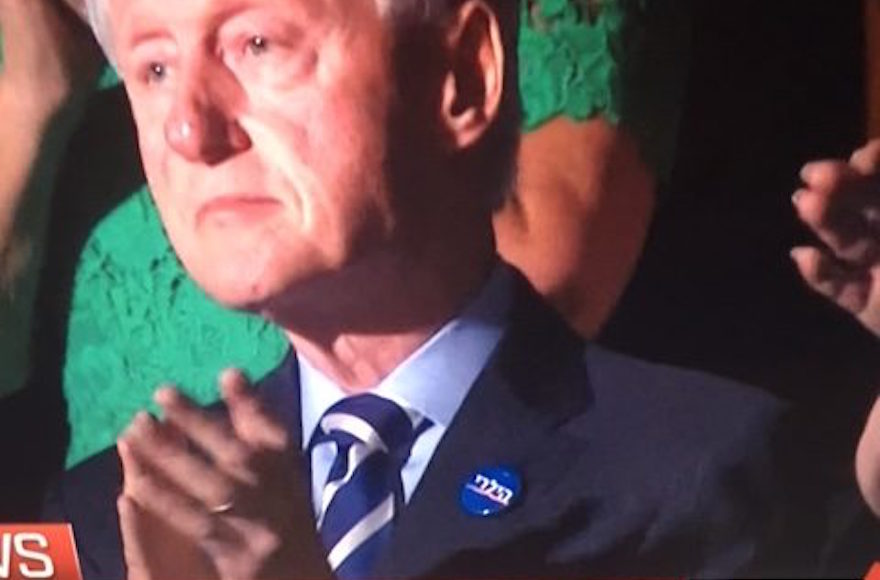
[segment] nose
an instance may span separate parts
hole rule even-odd
[[[179,84],[176,92],[175,99],[164,125],[165,138],[170,147],[181,156],[191,162],[215,165],[250,148],[251,142],[248,135],[237,121],[233,105],[235,88],[210,74],[206,74]]]

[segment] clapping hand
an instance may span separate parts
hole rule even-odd
[[[873,140],[853,154],[848,161],[823,161],[810,163],[801,171],[805,186],[796,193],[793,200],[800,217],[825,244],[824,248],[806,247],[794,248],[792,255],[804,280],[814,289],[848,311],[867,329],[880,338],[880,140]],[[875,514],[880,518],[880,398],[871,413],[857,448],[855,468],[858,483],[864,499]]]
[[[118,506],[129,580],[216,578],[242,580],[262,578],[331,578],[315,529],[307,487],[300,469],[300,451],[290,442],[286,428],[267,411],[242,374],[233,370],[221,374],[220,384],[228,415],[201,409],[174,389],[164,387],[155,396],[165,415],[161,422],[144,413],[138,415],[118,442],[125,482]]]

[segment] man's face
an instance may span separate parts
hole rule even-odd
[[[229,306],[257,308],[294,285],[340,269],[389,238],[395,226],[383,170],[390,91],[390,27],[377,10],[375,0],[110,0],[110,17],[115,52],[128,91],[138,129],[143,164],[168,236],[188,271],[210,295]]]

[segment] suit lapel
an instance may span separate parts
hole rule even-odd
[[[260,397],[266,406],[287,428],[293,442],[298,449],[302,449],[301,404],[298,365],[295,353],[291,350],[287,355],[281,365],[266,376],[259,383]]]
[[[552,505],[547,499],[570,463],[568,451],[575,445],[558,427],[589,404],[582,341],[540,300],[525,280],[519,280],[509,329],[442,440],[420,484],[397,523],[394,539],[376,576],[384,577],[412,577],[478,567],[483,554],[514,544],[517,539],[538,533],[561,518],[564,506]],[[476,469],[502,465],[513,467],[522,479],[524,488],[517,504],[497,516],[481,518],[466,514],[458,503],[462,486]],[[515,549],[524,562],[535,562],[535,558]],[[539,541],[529,543],[530,550],[540,550]],[[488,571],[498,575],[497,561]]]

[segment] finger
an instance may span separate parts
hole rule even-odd
[[[869,175],[876,174],[880,169],[880,139],[875,139],[870,141],[864,146],[853,153],[850,159],[850,165],[857,171],[865,175]]]
[[[120,455],[122,459],[124,478],[124,490],[123,495],[133,501],[141,511],[189,539],[200,543],[216,541],[222,534],[220,523],[222,518],[210,513],[203,505],[174,488],[172,484],[150,469],[132,452],[130,447],[123,444]]]
[[[153,580],[148,565],[149,560],[141,540],[140,520],[143,516],[134,501],[124,495],[120,495],[117,500],[117,507],[123,550],[124,560],[127,569],[126,580]]]
[[[286,449],[289,443],[289,435],[285,425],[270,412],[256,394],[246,376],[240,371],[236,369],[227,369],[221,373],[219,380],[221,392],[229,410],[231,422],[237,434],[252,447],[278,451]]]
[[[122,464],[124,485],[123,492],[117,497],[117,509],[123,546],[123,554],[127,569],[127,580],[149,580],[153,578],[148,565],[149,559],[144,543],[146,530],[143,529],[142,520],[144,516],[129,494],[132,490],[133,480],[136,468],[133,464],[130,448],[125,441],[120,439],[117,443],[117,449]]]
[[[182,580],[210,580],[217,577],[217,572],[207,553],[197,544],[139,506],[135,500],[125,495],[120,495],[117,499],[117,504],[124,559],[127,569],[126,580],[167,580],[171,578]]]
[[[804,165],[800,172],[800,176],[806,186],[810,189],[829,190],[839,187],[840,183],[847,180],[859,177],[860,175],[857,171],[846,162],[838,160],[822,160],[810,162]]]
[[[236,482],[189,448],[185,439],[170,432],[173,428],[169,425],[164,425],[154,420],[146,413],[139,413],[124,434],[123,439],[129,449],[129,453],[137,457],[140,462],[160,472],[162,476],[187,494],[208,507],[221,505],[232,501],[235,495]]]
[[[250,470],[249,465],[253,455],[251,449],[238,437],[227,418],[200,408],[175,389],[166,387],[156,392],[155,400],[163,409],[166,421],[172,424],[185,436],[218,465],[228,472],[244,478]]]
[[[842,308],[854,314],[858,314],[865,309],[870,295],[871,283],[870,274],[864,270],[845,267],[832,256],[816,248],[806,247],[792,249],[791,256],[803,278],[810,288],[829,299]]]
[[[123,486],[122,493],[123,495],[130,494],[130,482],[129,478],[125,477],[125,474],[130,473],[134,474],[136,468],[133,464],[130,447],[124,438],[120,437],[117,441],[117,450],[121,463],[123,474]]]
[[[793,198],[793,203],[798,216],[839,259],[859,265],[873,264],[880,256],[880,247],[878,243],[880,233],[869,217],[875,209],[876,200],[869,198],[863,190],[865,183],[838,183],[838,187],[832,190],[814,189],[799,189]]]
[[[807,191],[824,194],[834,200],[835,204],[856,211],[860,211],[866,207],[880,207],[880,176],[875,172],[862,172],[849,163],[835,160],[810,162],[801,169],[801,177],[806,186],[795,194],[795,201],[800,193]]]

